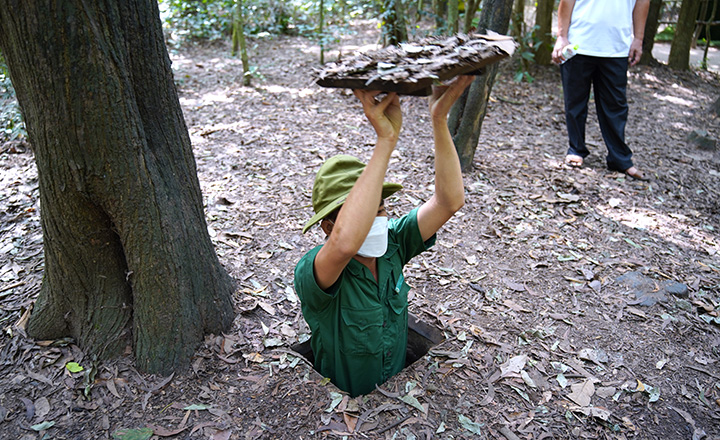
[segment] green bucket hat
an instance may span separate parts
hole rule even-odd
[[[321,167],[315,178],[312,193],[312,204],[315,214],[304,226],[302,230],[303,235],[310,228],[342,205],[345,201],[352,188],[366,166],[356,158],[348,155],[336,155],[327,160]],[[383,200],[403,188],[401,184],[384,182],[382,192]]]

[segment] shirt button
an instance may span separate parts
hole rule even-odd
[[[389,349],[386,353],[386,357],[390,357],[392,353]]]
[[[387,326],[387,321],[384,321],[383,324],[383,328],[386,328]]]

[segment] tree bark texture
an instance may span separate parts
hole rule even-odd
[[[683,0],[680,9],[677,24],[668,59],[668,67],[680,70],[689,70],[690,50],[698,15],[700,4],[700,0]]]
[[[187,363],[206,332],[218,333],[228,328],[233,319],[231,280],[218,261],[207,231],[195,162],[163,39],[156,0],[94,1],[83,0],[49,1],[0,0],[0,48],[5,56],[34,151],[38,171],[45,260],[44,280],[27,328],[31,336],[47,340],[71,335],[87,353],[103,358],[117,354],[132,342],[139,369],[164,375]]]
[[[402,0],[383,0],[383,40],[386,45],[396,45],[402,42],[407,41],[408,37],[406,24],[404,4]]]
[[[478,76],[453,106],[449,116],[448,123],[460,160],[462,169],[465,173],[471,170],[474,156],[478,143],[482,125],[487,109],[487,104],[499,65],[495,63],[486,67],[484,73]],[[485,0],[479,20],[478,32],[483,33],[490,30],[506,35],[513,7],[513,0]]]
[[[447,13],[448,21],[448,34],[451,35],[458,33],[459,11],[459,0],[448,0],[448,9]]]
[[[536,13],[536,18],[535,27],[536,25],[535,37],[537,44],[535,54],[535,60],[536,64],[546,66],[551,64],[551,58],[553,45],[552,30],[552,20],[555,0],[537,0]]]
[[[657,66],[659,63],[654,57],[652,53],[654,46],[654,41],[659,25],[659,20],[661,8],[662,8],[663,0],[650,0],[649,10],[645,26],[642,48],[642,55],[639,63],[642,65]]]

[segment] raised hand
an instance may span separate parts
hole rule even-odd
[[[474,76],[463,75],[456,77],[449,85],[433,86],[431,95],[429,98],[429,106],[432,120],[445,119],[452,106],[462,94],[465,89],[473,82]]]
[[[396,93],[390,93],[380,100],[376,97],[382,92],[376,91],[355,89],[353,92],[360,101],[363,107],[364,113],[374,128],[379,139],[388,139],[397,140],[402,126],[402,115],[399,98]]]

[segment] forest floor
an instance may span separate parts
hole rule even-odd
[[[581,170],[563,166],[566,138],[558,67],[534,69],[532,83],[513,83],[513,62],[505,61],[492,93],[472,171],[465,174],[466,207],[442,229],[432,250],[412,260],[405,275],[411,287],[410,311],[441,331],[446,339],[419,360],[366,396],[350,399],[317,373],[290,348],[308,335],[293,288],[293,267],[303,253],[324,240],[316,228],[303,236],[301,226],[311,216],[310,195],[314,174],[324,159],[341,152],[368,159],[375,137],[351,91],[318,88],[311,79],[319,57],[317,48],[304,38],[283,37],[252,40],[251,59],[258,71],[251,88],[241,86],[241,62],[230,56],[227,44],[171,50],[181,101],[193,142],[209,228],[221,261],[237,282],[236,319],[229,333],[207,337],[188,368],[167,378],[137,373],[131,356],[96,364],[69,341],[35,341],[25,336],[24,321],[41,285],[43,260],[36,171],[31,150],[6,143],[0,155],[0,435],[2,439],[262,439],[289,438],[452,439],[475,438],[502,439],[719,439],[720,433],[720,155],[717,144],[701,148],[687,140],[695,130],[705,130],[709,139],[720,139],[720,120],[707,110],[720,93],[718,76],[701,72],[674,72],[664,68],[631,67],[628,91],[630,113],[626,134],[637,165],[652,176],[651,182],[632,181],[604,167],[605,149],[591,104],[587,137],[592,153]],[[391,215],[401,215],[428,198],[432,190],[432,140],[425,99],[405,96],[403,132],[386,178],[406,188],[386,202]],[[343,43],[345,54],[377,39],[377,29],[369,25]],[[71,373],[67,363],[76,362],[85,370]]]

